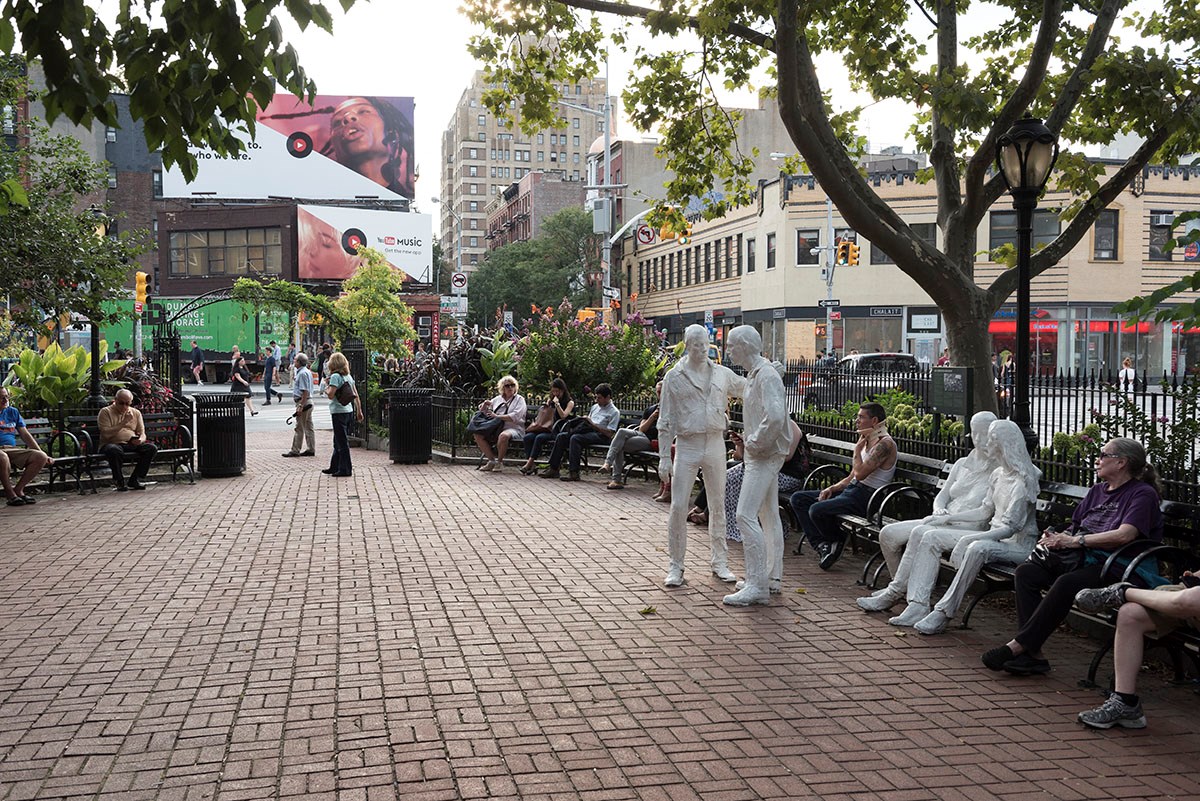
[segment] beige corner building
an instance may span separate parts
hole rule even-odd
[[[760,184],[757,204],[695,226],[693,239],[685,248],[672,241],[643,244],[634,236],[626,238],[622,268],[625,313],[638,312],[677,341],[688,324],[709,322],[719,343],[733,325],[747,323],[761,330],[766,353],[777,359],[812,359],[825,348],[827,316],[819,302],[829,296],[824,275],[827,245],[843,236],[859,243],[860,265],[836,267],[831,295],[841,304],[832,315],[832,341],[836,352],[904,351],[932,363],[946,344],[941,313],[924,292],[892,263],[887,254],[849,229],[816,183],[806,176],[783,176]],[[1115,303],[1151,291],[1200,269],[1197,247],[1164,251],[1175,215],[1200,209],[1200,167],[1150,167],[1109,206],[1067,258],[1032,281],[1031,355],[1038,372],[1050,374],[1060,370],[1116,371],[1126,356],[1151,374],[1200,370],[1200,329],[1185,329],[1177,324],[1126,324],[1110,310]],[[877,191],[922,237],[940,246],[933,184],[916,182],[917,162],[900,159],[868,174]],[[978,232],[976,281],[987,286],[1005,266],[989,261],[988,251],[1016,239],[1016,214],[1003,197],[984,219]],[[1034,222],[1034,247],[1054,240],[1063,226],[1054,210],[1068,198],[1050,193],[1042,200]],[[1015,347],[1015,297],[988,322],[995,352]],[[1178,297],[1178,302],[1195,302],[1200,292]]]

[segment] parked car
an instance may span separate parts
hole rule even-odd
[[[804,391],[805,408],[836,409],[848,402],[865,402],[891,389],[900,388],[922,398],[926,395],[922,383],[927,381],[915,357],[905,353],[866,353],[847,356],[841,359],[834,368],[818,370],[809,386]]]

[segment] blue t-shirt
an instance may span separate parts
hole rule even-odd
[[[23,444],[18,435],[18,429],[26,426],[25,422],[17,409],[10,405],[0,411],[0,446],[17,446]]]
[[[339,387],[344,383],[348,383],[354,387],[354,381],[352,376],[348,375],[343,376],[341,373],[335,373],[330,376],[328,384],[336,390]],[[329,408],[330,413],[352,413],[354,410],[353,404],[345,405],[339,403],[335,398],[331,398]]]

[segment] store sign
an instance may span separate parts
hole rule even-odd
[[[890,307],[870,307],[869,312],[869,316],[873,318],[888,317],[900,317],[903,313],[902,307],[888,306]]]
[[[777,309],[772,309],[772,319],[786,319],[786,309],[782,308]]]

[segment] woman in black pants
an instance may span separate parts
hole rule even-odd
[[[1037,547],[1049,557],[1039,562],[1032,557],[1015,571],[1015,591],[1019,630],[1012,640],[981,655],[986,667],[1023,676],[1048,673],[1051,665],[1042,655],[1041,647],[1068,615],[1079,590],[1109,585],[1113,580],[1102,575],[1103,566],[1110,553],[1139,537],[1162,541],[1162,516],[1159,506],[1161,493],[1156,473],[1141,444],[1131,439],[1117,438],[1106,443],[1096,458],[1095,469],[1099,481],[1073,511],[1071,530],[1062,533],[1047,528]]]

